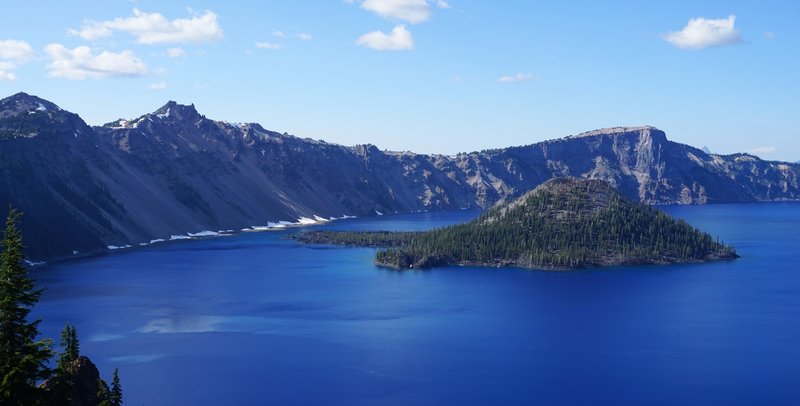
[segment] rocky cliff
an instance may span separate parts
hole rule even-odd
[[[650,203],[703,203],[800,199],[800,165],[765,161],[747,154],[713,155],[689,146],[668,141],[664,132],[652,127],[612,128],[524,146],[446,156],[383,151],[372,145],[347,147],[266,130],[256,123],[238,124],[208,119],[193,107],[170,102],[157,110],[133,119],[123,119],[98,127],[89,127],[80,117],[38,97],[20,93],[0,101],[0,216],[9,201],[27,213],[22,228],[28,242],[28,256],[33,259],[51,259],[172,238],[187,238],[187,233],[240,229],[280,222],[308,222],[347,215],[366,216],[382,213],[488,207],[498,202],[510,200],[553,177],[566,176],[603,179],[634,200]]]

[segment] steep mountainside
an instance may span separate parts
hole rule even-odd
[[[507,190],[526,191],[555,176],[570,176],[604,180],[632,199],[650,204],[696,204],[751,201],[794,200],[800,198],[800,166],[786,163],[765,161],[748,154],[719,155],[709,154],[690,146],[668,141],[664,132],[652,126],[631,128],[620,127],[604,129],[521,147],[514,147],[460,156],[459,166],[466,169],[471,162],[477,177],[487,181],[487,194],[490,201],[499,200],[519,193],[502,193]]]
[[[464,265],[517,266],[530,268],[567,269],[595,266],[691,262],[737,257],[734,248],[724,245],[682,221],[673,219],[662,212],[640,203],[634,203],[604,181],[569,178],[559,178],[549,180],[517,199],[488,211],[473,221],[425,232],[355,232],[311,231],[297,237],[304,242],[390,247],[375,254],[378,264],[398,269],[417,268],[446,265]]]
[[[647,203],[700,203],[800,199],[800,165],[765,161],[746,154],[719,156],[667,140],[663,132],[652,127],[607,129],[527,146],[446,156],[382,151],[371,145],[347,147],[269,131],[256,124],[236,124],[211,120],[197,112],[194,107],[171,102],[152,113],[130,120],[119,120],[100,127],[90,127],[77,116],[37,97],[20,93],[0,101],[0,216],[9,201],[27,213],[22,226],[29,244],[28,254],[31,259],[50,259],[106,249],[110,246],[128,246],[208,230],[234,230],[281,221],[293,222],[350,215],[360,216],[409,211],[490,207],[497,202],[513,199],[556,175],[604,179],[628,196]]]

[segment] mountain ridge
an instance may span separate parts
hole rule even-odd
[[[193,107],[171,101],[156,110],[133,119],[122,119],[100,126],[89,127],[80,117],[36,96],[18,93],[0,102],[0,212],[10,202],[29,214],[22,227],[29,242],[28,257],[39,260],[60,258],[117,247],[133,246],[161,239],[188,238],[187,233],[223,230],[261,229],[273,223],[427,210],[456,210],[466,208],[488,208],[499,202],[509,201],[553,177],[570,176],[605,180],[626,196],[650,204],[692,204],[800,199],[800,164],[765,161],[747,154],[715,155],[690,146],[669,141],[664,132],[653,127],[619,127],[521,146],[463,153],[450,156],[384,151],[373,145],[343,146],[268,130],[256,123],[232,123],[208,119]]]

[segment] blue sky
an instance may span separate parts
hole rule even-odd
[[[434,0],[184,1],[77,0],[73,1],[12,2],[0,16],[0,97],[23,91],[44,97],[96,124],[133,117],[155,110],[169,100],[195,104],[200,112],[216,120],[257,122],[272,130],[344,144],[374,143],[382,148],[430,153],[451,153],[531,143],[603,127],[650,124],[665,130],[671,139],[723,153],[750,151],[766,159],[800,160],[800,3],[789,1],[681,1],[659,2],[617,1],[578,1],[566,2]]]

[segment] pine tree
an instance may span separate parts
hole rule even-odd
[[[109,396],[110,401],[113,406],[120,406],[122,403],[122,391],[119,377],[117,368],[115,368],[113,375],[111,388],[110,393],[110,398]]]
[[[40,392],[36,385],[39,381],[47,378],[50,372],[46,364],[52,355],[51,340],[37,340],[39,319],[29,323],[27,319],[33,305],[38,302],[42,291],[36,288],[23,263],[23,242],[21,234],[17,228],[20,213],[10,206],[2,243],[2,254],[0,254],[0,404],[38,404]]]
[[[77,335],[75,327],[67,323],[61,333],[60,338],[60,344],[62,351],[58,356],[56,369],[54,371],[53,377],[49,382],[49,398],[51,404],[62,404],[69,403],[73,397],[75,385],[74,378],[74,372],[71,365],[79,356],[79,352],[77,342]]]
[[[70,326],[68,322],[61,334],[61,339],[60,344],[63,350],[59,357],[59,367],[75,360],[80,356],[79,346],[79,342],[75,325]]]

